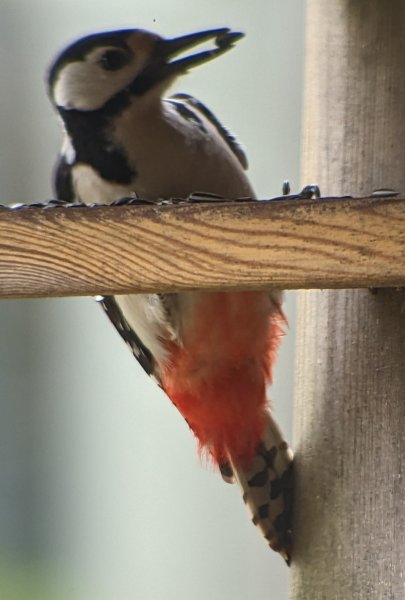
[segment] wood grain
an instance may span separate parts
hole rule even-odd
[[[380,287],[405,285],[405,196],[384,198],[297,200],[156,206],[129,206],[4,210],[0,210],[0,297],[30,297],[84,295],[115,293],[202,289],[257,288],[271,286],[294,289],[299,288]]]
[[[300,292],[297,330],[296,402],[294,411],[296,464],[294,543],[291,589],[291,600],[395,600],[405,598],[405,367],[405,290],[380,290],[375,294],[352,289]],[[401,190],[405,188],[405,69],[405,3],[400,0],[389,2],[382,0],[307,0],[307,37],[306,98],[303,153],[303,181],[316,181],[326,194],[360,194],[385,185]],[[401,210],[397,215],[399,228],[403,229]],[[391,261],[403,260],[394,252]],[[378,251],[380,241],[370,244]],[[379,217],[385,221],[383,209]]]

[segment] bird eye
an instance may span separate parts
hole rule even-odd
[[[102,55],[99,60],[101,67],[105,70],[109,71],[113,71],[118,70],[124,66],[129,62],[130,58],[129,54],[122,49],[107,49]]]

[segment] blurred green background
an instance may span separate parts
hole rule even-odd
[[[135,600],[243,600],[286,600],[288,571],[281,559],[270,551],[248,519],[237,488],[226,484],[210,467],[199,463],[193,437],[180,416],[153,382],[149,381],[91,298],[0,302],[0,600]],[[0,0],[0,203],[40,201],[50,197],[50,174],[61,140],[59,125],[47,99],[44,86],[44,72],[56,52],[75,38],[102,29],[138,26],[169,36],[225,25],[246,32],[247,36],[230,54],[195,70],[178,82],[173,90],[189,92],[202,99],[236,135],[248,152],[252,182],[260,198],[279,194],[283,179],[290,179],[293,189],[298,189],[302,92],[304,1],[298,0],[57,0]],[[291,329],[283,343],[271,396],[278,419],[290,440],[294,357],[294,294],[289,293],[285,305]]]

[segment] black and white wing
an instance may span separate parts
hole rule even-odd
[[[171,96],[167,100],[173,104],[177,108],[184,118],[194,121],[198,120],[198,115],[200,114],[212,124],[222,138],[226,143],[237,158],[242,167],[246,170],[248,167],[248,161],[245,153],[234,136],[227,130],[210,110],[202,102],[190,95],[185,93],[178,93]]]
[[[155,367],[153,357],[150,351],[142,342],[139,337],[126,320],[114,297],[115,296],[101,296],[96,299],[100,303],[111,322],[114,326],[121,337],[127,344],[135,357],[146,373],[150,376],[154,376]]]

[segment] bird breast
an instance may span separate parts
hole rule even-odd
[[[140,197],[150,199],[177,197],[185,197],[194,192],[208,192],[228,197],[254,196],[253,191],[241,166],[235,156],[210,122],[201,115],[198,121],[184,118],[170,102],[161,102],[155,106],[142,106],[142,102],[135,98],[132,105],[122,113],[115,123],[111,138],[126,152],[129,163],[136,173],[133,190]],[[140,106],[134,106],[138,101]]]

